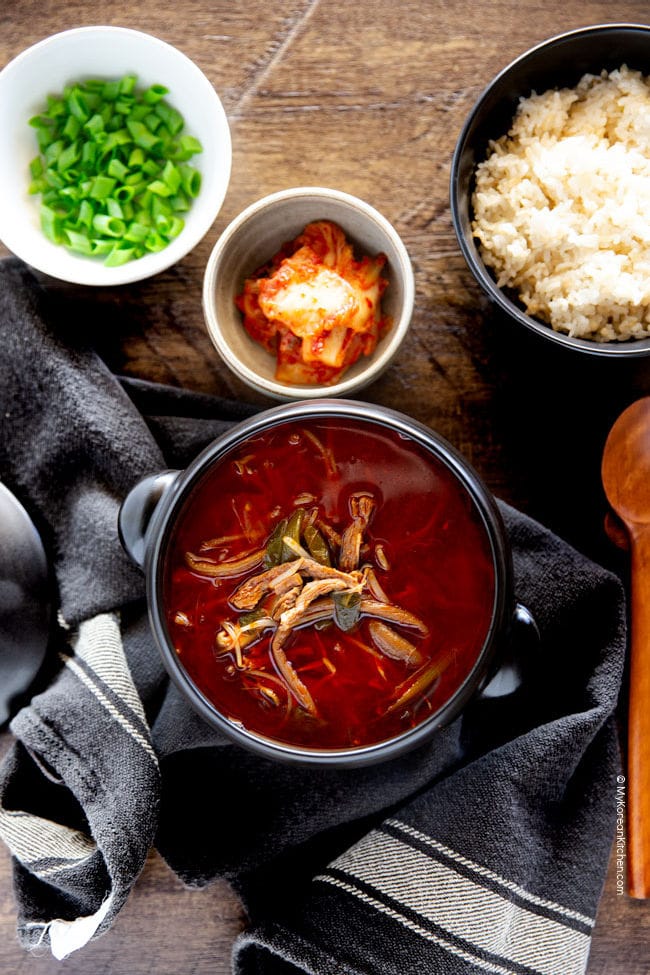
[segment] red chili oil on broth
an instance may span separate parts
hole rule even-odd
[[[290,422],[245,440],[219,460],[191,493],[181,512],[166,556],[164,589],[168,632],[185,670],[199,689],[224,715],[255,733],[282,742],[310,748],[353,748],[379,742],[419,724],[453,695],[475,664],[490,624],[494,598],[494,565],[485,527],[471,497],[445,465],[412,439],[362,421],[324,419]]]

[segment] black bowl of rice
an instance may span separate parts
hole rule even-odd
[[[562,346],[597,355],[627,358],[650,353],[650,26],[610,24],[585,28],[551,38],[517,58],[489,84],[474,107],[459,138],[452,161],[450,195],[454,227],[468,266],[489,297],[513,320]]]

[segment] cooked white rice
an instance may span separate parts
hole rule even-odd
[[[585,75],[575,89],[554,90],[521,99],[510,133],[491,144],[488,158],[477,167],[473,227],[485,263],[494,271],[499,286],[515,289],[529,314],[572,336],[604,341],[633,339],[650,335],[650,80],[626,67],[599,76]]]

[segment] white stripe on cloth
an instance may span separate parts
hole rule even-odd
[[[63,661],[66,665],[93,694],[111,716],[145,751],[156,765],[158,764],[156,755],[150,743],[130,721],[120,713],[77,662],[74,658],[62,656]]]
[[[323,875],[319,875],[314,879],[330,884],[355,896],[365,903],[387,916],[401,923],[407,928],[430,942],[435,944],[457,957],[487,972],[497,975],[515,975],[512,969],[485,960],[466,951],[428,930],[402,914],[363,891],[334,877]]]
[[[74,866],[92,856],[97,848],[93,840],[83,833],[60,824],[25,812],[8,811],[0,807],[0,836],[12,853],[22,864],[29,867],[40,860],[53,858],[71,861],[67,866]],[[32,871],[43,877],[57,868],[50,868],[43,871]]]
[[[377,893],[388,897],[400,907],[408,909],[471,946],[500,957],[504,963],[526,966],[544,975],[582,975],[586,967],[591,938],[559,922],[539,915],[512,902],[394,837],[373,831],[330,865],[374,889]]]
[[[110,687],[146,726],[146,719],[142,702],[134,685],[123,650],[119,621],[115,614],[106,613],[99,615],[80,624],[77,636],[73,643],[76,656],[87,664],[105,684]]]
[[[76,655],[87,664],[127,705],[146,724],[144,712],[131,678],[124,655],[118,621],[114,614],[102,614],[80,624],[78,633],[73,644]],[[81,667],[75,657],[61,655],[62,661],[92,693],[111,716],[149,756],[157,767],[158,760],[150,741],[130,719],[119,711],[89,674]],[[133,706],[134,698],[138,702]],[[95,670],[95,662],[99,669]]]
[[[519,885],[476,863],[423,833],[395,819],[387,819],[386,824],[398,829],[478,874],[497,883],[516,894],[520,897],[532,903],[578,921],[590,927],[594,927],[595,919],[567,908],[555,902],[538,897]]]

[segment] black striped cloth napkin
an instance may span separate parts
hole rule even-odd
[[[202,446],[251,408],[135,381],[118,381],[67,322],[23,265],[13,259],[0,263],[0,476],[33,514],[53,562],[60,598],[59,624],[38,693],[11,721],[15,742],[0,768],[0,834],[13,854],[19,937],[27,949],[46,944],[59,959],[110,929],[154,843],[181,879],[195,886],[226,876],[243,896],[251,922],[233,945],[233,971],[239,975],[388,975],[498,973],[502,975],[578,975],[584,971],[614,829],[615,785],[618,763],[613,715],[621,679],[625,639],[623,598],[619,581],[523,515],[501,506],[513,547],[517,597],[534,612],[541,634],[541,648],[531,659],[525,687],[505,699],[477,699],[461,717],[419,750],[385,765],[352,771],[301,769],[269,763],[228,743],[200,721],[170,686],[153,646],[144,611],[142,579],[121,551],[116,530],[117,507],[130,486],[144,474],[186,464]]]

